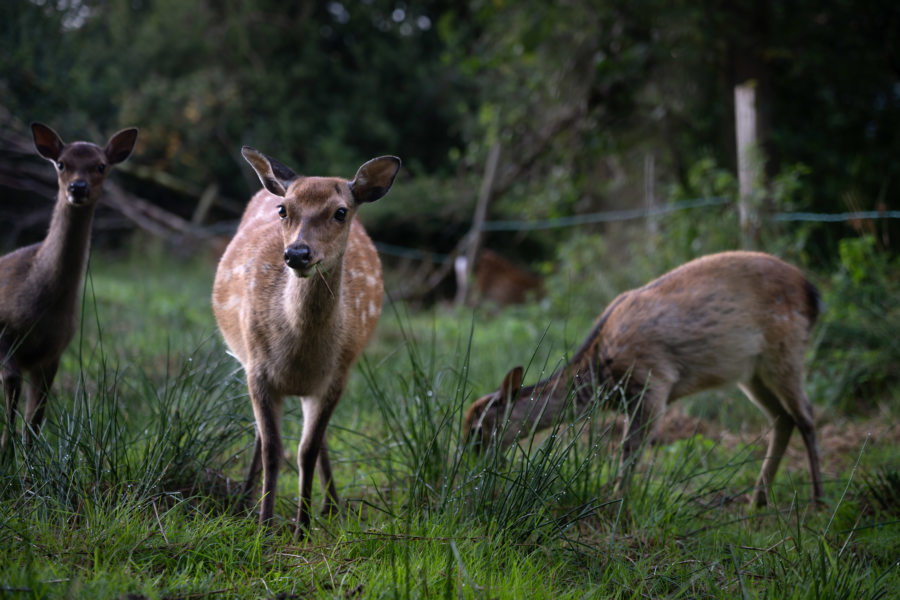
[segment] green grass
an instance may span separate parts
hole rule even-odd
[[[153,252],[134,259],[95,255],[86,289],[82,333],[67,351],[40,441],[28,456],[17,446],[15,461],[0,466],[0,596],[14,598],[370,598],[887,598],[900,588],[900,492],[896,453],[879,446],[853,447],[840,473],[826,482],[827,506],[810,508],[806,466],[783,465],[775,485],[776,506],[754,511],[742,499],[756,477],[764,446],[720,443],[715,437],[687,430],[677,441],[648,447],[629,486],[620,495],[612,487],[618,442],[612,413],[593,411],[506,452],[466,453],[459,430],[465,406],[495,386],[513,364],[527,364],[529,382],[554,369],[574,349],[602,305],[579,310],[578,296],[498,312],[442,308],[416,313],[399,304],[387,306],[372,344],[354,372],[329,429],[330,448],[345,512],[332,518],[317,517],[308,541],[294,540],[291,522],[297,497],[296,450],[302,418],[298,403],[288,403],[285,418],[286,459],[279,482],[276,528],[261,533],[253,516],[234,508],[253,438],[253,422],[242,374],[218,337],[208,304],[213,266]],[[706,395],[684,403],[684,410],[728,431],[745,431],[749,440],[767,433],[760,413],[735,390]],[[815,394],[825,394],[824,376],[833,365],[821,365],[815,372]],[[880,405],[897,405],[889,394]]]

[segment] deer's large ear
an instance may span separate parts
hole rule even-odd
[[[110,165],[121,163],[129,157],[136,143],[138,132],[138,128],[128,128],[115,133],[109,140],[104,150],[104,152]]]
[[[40,155],[45,158],[52,161],[57,161],[63,150],[65,145],[59,135],[51,128],[41,123],[33,122],[31,126],[35,148]]]
[[[505,376],[500,386],[499,393],[501,401],[514,401],[521,388],[523,379],[523,369],[520,365],[510,370]]]
[[[291,183],[299,177],[294,171],[282,163],[248,146],[244,146],[241,151],[242,155],[257,174],[263,186],[271,193],[280,197],[284,197]]]
[[[350,189],[357,204],[375,201],[387,194],[401,165],[400,158],[393,156],[382,156],[368,161],[359,168],[353,181],[349,182]]]

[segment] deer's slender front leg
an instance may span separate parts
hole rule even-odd
[[[41,367],[33,369],[28,373],[30,377],[25,415],[24,417],[27,424],[25,433],[26,447],[30,447],[34,440],[39,434],[44,419],[45,411],[52,384],[58,369],[59,361],[55,360]]]
[[[300,500],[297,519],[299,530],[307,530],[310,522],[312,482],[316,465],[320,460],[326,429],[336,403],[327,401],[333,397],[332,389],[322,398],[307,397],[303,399],[303,415],[304,419],[302,436],[298,449],[299,485]],[[321,464],[325,469],[320,475],[331,481],[331,470],[326,451]],[[343,383],[340,383],[340,392],[343,388]],[[332,492],[335,497],[337,492]]]
[[[248,373],[248,386],[256,420],[259,452],[254,451],[254,458],[251,462],[251,472],[254,468],[254,462],[262,462],[263,480],[260,517],[261,524],[270,524],[274,515],[274,503],[280,464],[283,454],[283,448],[280,434],[282,413],[282,397],[273,391],[269,385],[260,377]],[[257,473],[260,465],[256,464]]]
[[[621,493],[629,480],[635,463],[638,459],[646,441],[652,437],[659,420],[665,409],[671,385],[658,379],[645,387],[633,381],[628,386],[628,397],[631,404],[626,415],[626,425],[623,439],[622,462],[621,471],[616,482],[616,490]]]
[[[14,357],[8,356],[0,366],[0,378],[3,384],[5,399],[6,413],[0,445],[0,450],[6,456],[7,450],[12,448],[12,438],[15,434],[15,424],[17,407],[22,385],[22,380],[18,365]]]

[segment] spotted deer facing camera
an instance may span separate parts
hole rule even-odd
[[[819,293],[798,269],[772,256],[753,252],[726,252],[695,259],[637,289],[618,295],[599,317],[587,339],[569,363],[538,384],[522,387],[522,367],[513,368],[505,377],[498,391],[474,402],[465,414],[464,429],[481,447],[495,434],[503,445],[557,422],[572,400],[580,410],[586,407],[600,384],[623,385],[627,402],[627,422],[623,445],[623,479],[629,477],[631,460],[670,402],[700,391],[735,383],[773,421],[769,445],[753,495],[755,505],[766,505],[768,487],[774,478],[794,427],[799,429],[807,450],[814,501],[823,496],[812,407],[803,389],[805,352],[810,332],[820,311]]]
[[[25,439],[29,445],[42,424],[48,395],[62,354],[74,335],[78,322],[78,309],[89,252],[91,226],[95,206],[101,194],[102,186],[112,167],[129,157],[136,141],[138,130],[133,128],[122,130],[111,137],[105,147],[82,141],[65,144],[54,130],[40,123],[32,123],[31,128],[36,151],[56,166],[59,191],[46,238],[41,242],[18,249],[0,258],[0,373],[5,393],[6,419],[0,444],[6,454],[8,435],[13,435],[18,401],[24,381],[27,387]]]
[[[399,169],[400,159],[388,155],[363,163],[352,182],[336,177],[301,177],[281,163],[247,146],[241,152],[256,172],[265,188],[253,197],[218,266],[213,289],[213,309],[225,341],[244,368],[257,426],[254,451],[244,490],[246,497],[254,491],[261,468],[263,476],[260,522],[267,525],[272,519],[279,465],[283,454],[281,431],[283,399],[286,395],[301,396],[304,423],[298,454],[300,498],[297,519],[302,531],[309,526],[313,471],[318,464],[326,513],[337,507],[338,500],[329,460],[326,439],[326,426],[342,394],[350,368],[371,337],[380,315],[383,291],[380,261],[372,242],[354,215],[361,204],[378,200],[388,192]]]

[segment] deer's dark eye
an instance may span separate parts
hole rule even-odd
[[[347,212],[348,212],[346,208],[339,208],[334,215],[334,219],[339,222],[343,222],[346,220]]]
[[[287,216],[287,212],[285,206],[281,204],[277,206],[278,213],[281,219],[285,219]]]
[[[65,166],[62,161],[58,161],[56,164],[57,167],[59,171],[64,171],[65,167]]]
[[[97,166],[97,169],[100,174],[105,173],[106,165],[102,163]]]

